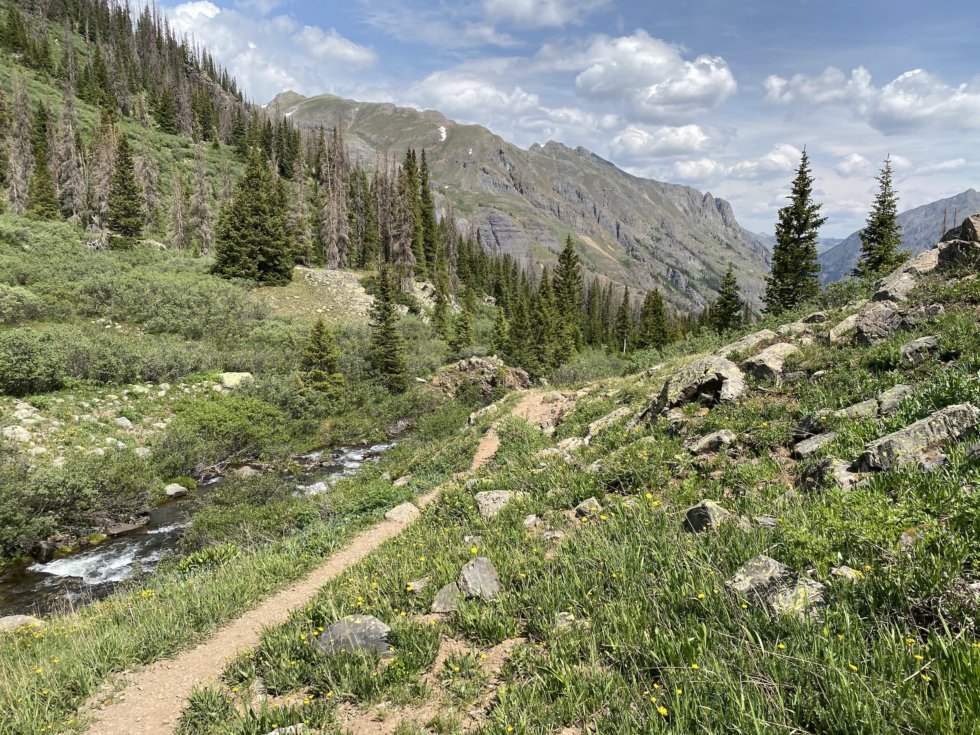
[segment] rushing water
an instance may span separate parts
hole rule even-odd
[[[95,547],[46,563],[9,567],[0,572],[0,615],[47,613],[68,609],[105,596],[118,584],[139,573],[151,571],[164,556],[175,550],[184,530],[190,524],[190,509],[186,499],[178,499],[151,511],[146,525],[136,531],[110,539]],[[340,479],[353,475],[365,462],[376,460],[394,444],[389,443],[360,448],[319,451],[298,457],[308,469],[301,484],[296,485],[297,492],[315,494],[326,490]]]

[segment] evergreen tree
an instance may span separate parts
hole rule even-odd
[[[557,314],[560,322],[560,333],[559,340],[560,362],[567,360],[574,351],[581,349],[583,343],[582,320],[582,304],[583,284],[580,261],[574,249],[570,234],[559,257],[554,280],[554,289],[556,297]]]
[[[622,301],[616,313],[613,332],[614,340],[614,350],[622,354],[626,354],[632,347],[634,327],[633,311],[629,289],[627,286],[624,291]]]
[[[425,230],[422,207],[420,175],[415,151],[410,149],[406,152],[406,157],[403,167],[406,177],[406,186],[403,192],[399,192],[400,196],[406,196],[406,204],[409,216],[409,227],[411,235],[411,248],[414,261],[414,277],[420,279],[426,279],[428,275],[425,253]]]
[[[160,175],[155,156],[145,146],[136,159],[136,174],[143,197],[143,207],[142,211],[145,226],[155,228],[158,222],[160,203]]]
[[[10,150],[9,152],[11,129],[11,117],[2,85],[0,85],[0,188],[5,188],[9,182],[9,178]]]
[[[178,167],[174,164],[171,171],[171,197],[169,234],[172,247],[178,250],[188,250],[191,246],[191,238],[187,218],[188,205],[184,182]]]
[[[340,353],[333,335],[323,318],[318,318],[311,327],[306,347],[304,351],[302,365],[303,370],[298,379],[300,391],[310,390],[336,397],[342,390],[345,384],[345,378],[338,368]]]
[[[273,172],[258,149],[253,149],[250,153],[244,172],[239,180],[232,198],[223,210],[216,230],[213,272],[227,278],[244,278],[266,284],[288,283],[291,278],[293,265],[292,246],[286,235],[286,216]]]
[[[50,127],[50,117],[47,107],[40,102],[35,109],[31,130],[31,147],[34,164],[28,188],[27,209],[29,216],[40,219],[53,219],[59,216],[55,185],[51,170],[49,151]]]
[[[901,227],[897,219],[897,207],[898,197],[893,189],[891,159],[887,157],[877,178],[879,189],[865,227],[860,233],[861,245],[861,256],[852,274],[860,278],[873,278],[894,270],[907,259],[909,253],[900,251],[901,243]]]
[[[712,328],[718,333],[722,333],[739,328],[742,324],[742,315],[745,304],[740,297],[740,291],[733,269],[733,265],[729,264],[727,271],[720,285],[718,298],[710,308],[710,319]]]
[[[556,368],[563,360],[565,352],[560,349],[560,333],[561,327],[558,315],[554,290],[547,270],[543,270],[534,305],[533,317],[535,324],[537,358],[543,369]]]
[[[398,330],[398,314],[394,298],[396,288],[386,266],[383,265],[379,273],[377,294],[371,308],[371,333],[370,364],[375,375],[390,392],[399,393],[407,389],[408,383],[407,368],[402,337]]]
[[[429,169],[425,150],[422,149],[419,173],[420,181],[420,199],[421,219],[423,231],[423,247],[427,269],[430,274],[434,273],[437,266],[438,253],[441,247],[440,234],[437,224],[436,212],[430,185]]]
[[[457,316],[454,322],[454,331],[453,336],[450,342],[450,347],[458,356],[473,344],[474,330],[475,329],[473,313],[467,304],[464,304]]]
[[[212,202],[213,195],[211,183],[207,174],[206,162],[201,147],[198,147],[195,163],[194,177],[189,212],[189,223],[191,240],[196,251],[202,254],[208,254],[212,248],[214,237],[213,227]]]
[[[57,133],[56,145],[53,160],[55,171],[55,181],[61,214],[73,221],[77,221],[82,217],[85,208],[86,188],[83,166],[78,141],[79,131],[73,96],[70,92],[66,91]]]
[[[765,299],[765,309],[767,313],[777,315],[814,298],[819,292],[818,274],[820,269],[816,245],[819,228],[827,221],[819,213],[822,205],[814,203],[812,196],[813,180],[805,148],[792,187],[789,205],[780,209],[776,229],[776,243],[773,253],[772,272],[768,278]]]
[[[108,199],[108,210],[107,223],[109,230],[127,240],[139,237],[143,228],[143,199],[141,189],[135,175],[134,163],[126,135],[121,132],[115,159],[115,166],[111,178]]]
[[[534,377],[542,374],[543,366],[539,360],[535,334],[535,326],[531,313],[528,293],[523,288],[516,300],[516,305],[510,326],[508,347],[506,351],[507,362],[521,367]]]
[[[505,313],[503,308],[497,307],[491,340],[491,349],[497,356],[503,356],[507,354],[509,339],[509,327]]]
[[[638,332],[636,336],[637,347],[641,349],[661,349],[671,342],[670,327],[662,295],[658,289],[654,288],[646,294],[640,313]]]

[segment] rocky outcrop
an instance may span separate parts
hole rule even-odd
[[[463,386],[476,385],[484,397],[490,397],[496,390],[517,390],[529,388],[532,384],[529,376],[523,369],[507,367],[498,357],[472,357],[443,368],[437,372],[430,382],[432,386],[450,397],[455,397]]]
[[[913,387],[905,384],[897,384],[891,388],[884,391],[876,397],[879,407],[879,416],[886,417],[896,412],[903,400],[914,393]]]
[[[746,387],[744,376],[737,366],[726,358],[716,357],[708,357],[688,364],[667,378],[658,396],[634,419],[633,424],[649,419],[691,402],[696,402],[706,406],[711,406],[719,402],[733,402],[744,394]]]
[[[605,416],[594,421],[588,425],[586,440],[589,441],[606,428],[629,416],[633,413],[633,409],[625,406],[618,408]]]
[[[468,562],[461,570],[457,584],[460,593],[467,598],[476,598],[486,600],[493,600],[500,592],[500,583],[497,571],[491,561],[485,557],[476,557]]]
[[[762,603],[773,613],[779,615],[791,614],[800,617],[811,615],[824,601],[824,585],[806,577],[798,577],[785,565],[765,555],[759,555],[745,563],[726,584],[729,588],[744,596]]]
[[[715,356],[725,358],[730,358],[736,355],[740,357],[747,357],[761,345],[765,343],[773,341],[777,338],[777,333],[767,329],[753,333],[726,345],[715,352]]]
[[[782,374],[786,360],[791,356],[800,354],[799,348],[789,343],[778,343],[769,347],[743,363],[743,367],[758,380],[778,380]]]
[[[913,366],[917,366],[927,360],[931,354],[939,349],[939,340],[934,336],[926,336],[917,339],[905,344],[900,348],[903,361]]]
[[[697,437],[685,443],[685,448],[692,454],[697,456],[719,451],[719,450],[732,444],[737,440],[737,436],[729,430],[720,430],[704,436]]]
[[[959,404],[946,407],[896,432],[869,443],[857,465],[864,471],[886,470],[890,468],[927,460],[930,452],[945,443],[965,436],[980,424],[980,410],[969,404]]]
[[[883,300],[868,303],[857,315],[855,322],[856,339],[860,344],[871,345],[890,338],[906,326],[906,321],[899,308],[898,304],[892,301]]]
[[[793,455],[799,459],[807,459],[836,440],[839,434],[833,430],[827,432],[811,437],[795,444],[793,448]]]
[[[940,265],[944,267],[968,265],[973,266],[980,264],[980,213],[967,218],[961,226],[950,231],[945,235],[939,246],[938,260]]]

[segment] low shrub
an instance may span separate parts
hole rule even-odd
[[[64,355],[55,341],[51,336],[28,328],[17,328],[0,334],[0,391],[15,396],[21,396],[55,390],[62,386],[65,376],[65,362]]]
[[[0,323],[11,325],[39,318],[44,312],[44,305],[41,299],[29,289],[18,286],[10,286],[0,283]]]

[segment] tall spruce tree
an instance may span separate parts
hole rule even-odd
[[[342,391],[345,384],[345,378],[338,368],[340,353],[333,334],[323,319],[318,318],[311,327],[302,360],[302,370],[297,381],[301,392],[310,390],[333,397],[337,396]]]
[[[493,353],[499,356],[505,356],[507,353],[507,349],[509,341],[509,326],[503,307],[497,307],[496,312],[491,339],[491,349]]]
[[[624,355],[633,347],[634,326],[633,309],[629,290],[626,286],[622,301],[616,313],[613,332],[614,338],[614,350]]]
[[[430,174],[425,150],[422,149],[419,172],[420,186],[420,199],[421,219],[423,230],[423,248],[427,268],[432,277],[436,278],[437,259],[441,247],[440,236],[432,193],[430,186]]]
[[[189,210],[189,221],[191,240],[196,251],[202,254],[208,254],[212,247],[214,239],[212,207],[213,190],[208,174],[202,147],[198,146],[195,162],[194,177]]]
[[[879,190],[867,220],[866,227],[860,232],[861,246],[861,255],[852,274],[860,278],[873,278],[894,270],[907,259],[909,253],[901,251],[901,227],[897,219],[897,206],[898,198],[893,188],[891,158],[887,156],[878,177]]]
[[[395,299],[395,286],[387,267],[383,265],[378,275],[378,291],[371,309],[371,334],[370,363],[373,373],[390,392],[397,393],[404,392],[408,385],[407,369],[402,337],[398,329],[398,315]]]
[[[820,269],[816,245],[819,229],[828,219],[819,215],[822,205],[814,202],[812,193],[814,180],[810,168],[808,154],[804,148],[791,192],[789,205],[779,210],[771,275],[767,279],[767,287],[765,295],[765,312],[776,315],[792,309],[816,296],[819,292],[818,276]]]
[[[658,289],[654,288],[646,294],[641,308],[639,324],[636,336],[637,347],[641,349],[661,349],[670,343],[670,328],[662,295]]]
[[[79,130],[73,95],[67,89],[63,97],[63,105],[57,131],[55,150],[52,157],[55,174],[55,181],[60,209],[62,214],[72,221],[77,221],[82,217],[85,208],[86,190],[85,178],[79,144]]]
[[[473,344],[475,326],[473,313],[470,308],[469,304],[464,301],[461,309],[454,321],[454,330],[452,338],[450,342],[450,347],[456,355],[460,355]]]
[[[730,263],[719,288],[719,296],[710,309],[710,319],[712,328],[718,333],[722,333],[739,328],[742,324],[743,317],[744,303],[740,296],[740,290],[734,272],[733,265]]]
[[[554,287],[560,330],[559,342],[560,362],[567,360],[574,351],[581,349],[583,342],[582,313],[583,282],[580,261],[574,249],[572,238],[569,234],[559,256],[554,278]]]
[[[108,201],[108,211],[107,222],[109,230],[125,240],[129,240],[140,237],[143,227],[143,198],[140,185],[136,178],[133,158],[125,133],[120,133],[115,160],[115,165],[110,182]]]
[[[259,150],[252,148],[246,166],[237,184],[234,195],[222,211],[215,235],[215,260],[211,271],[226,278],[242,278],[266,284],[286,284],[291,278],[293,266],[292,245],[287,239],[286,214],[282,207],[281,198],[272,169]]]

